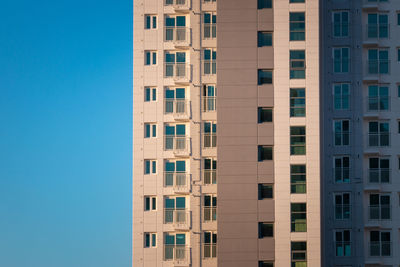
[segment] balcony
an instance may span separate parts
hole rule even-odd
[[[385,75],[390,74],[390,60],[368,60],[367,63],[366,67],[365,72],[367,76],[364,80],[379,80],[380,75]]]
[[[180,83],[189,83],[191,79],[191,65],[187,63],[165,63],[164,66],[164,78],[172,78],[175,82]]]
[[[185,209],[164,209],[164,224],[172,224],[172,225],[175,229],[176,230],[189,230],[191,227],[191,212]]]
[[[181,193],[190,193],[190,174],[189,174],[185,172],[165,172],[164,175],[164,187],[167,188],[169,187],[173,188],[174,192],[178,194]]]
[[[334,170],[334,175],[335,183],[349,183],[350,181],[350,168],[348,167],[335,167]]]
[[[348,204],[336,204],[335,207],[335,219],[338,220],[347,220],[351,218],[351,206]]]
[[[164,6],[167,7],[171,7],[177,12],[188,12],[191,8],[191,1],[189,0],[164,0]]]
[[[368,219],[371,220],[391,220],[391,206],[389,205],[370,205],[368,211]]]
[[[347,256],[345,257],[351,256],[351,242],[349,241],[337,241],[335,242],[336,256],[340,257]]]
[[[216,24],[204,23],[203,38],[204,39],[215,39],[216,37]]]
[[[202,62],[203,64],[202,75],[205,76],[215,75],[216,73],[216,60],[203,60]]]
[[[190,156],[191,151],[190,142],[190,138],[186,136],[170,136],[166,135],[165,137],[164,135],[164,151],[173,151],[174,155],[177,156]]]
[[[203,174],[203,184],[206,185],[216,184],[217,182],[217,174],[216,170],[206,169],[204,169]]]
[[[203,217],[204,221],[205,222],[209,222],[216,221],[217,219],[217,207],[215,207],[205,206],[203,211],[204,213]]]
[[[207,133],[203,134],[203,136],[204,143],[203,144],[203,148],[215,148],[216,146],[217,139],[217,135],[214,133]]]
[[[191,29],[186,27],[180,27],[178,26],[174,27],[170,27],[166,26],[164,32],[164,42],[172,42],[177,47],[187,47],[191,45]]]
[[[379,118],[381,114],[381,113],[388,112],[390,109],[390,100],[391,100],[389,96],[375,96],[373,97],[367,97],[366,102],[365,100],[366,106],[366,112],[364,113],[364,117],[369,118]]]
[[[368,146],[371,147],[386,147],[390,146],[390,136],[389,132],[383,133],[368,133]]]
[[[169,245],[165,244],[164,247],[164,261],[172,261],[174,266],[190,266],[191,262],[190,247],[186,245]]]
[[[391,250],[392,244],[392,242],[388,241],[376,241],[374,242],[370,242],[369,245],[369,256],[372,257],[390,257],[392,254]]]
[[[216,97],[214,96],[204,96],[203,99],[203,112],[212,112],[216,111]]]
[[[164,102],[164,108],[165,106],[164,114],[169,115],[167,114],[173,115],[174,119],[177,120],[189,120],[190,118],[190,101],[189,101],[185,99],[165,99]]]
[[[216,258],[217,256],[217,248],[216,244],[205,243],[204,245],[203,258],[205,259],[212,258]]]
[[[390,25],[385,23],[382,23],[378,24],[368,24],[366,25],[366,29],[364,37],[364,43],[369,44],[376,44],[381,40],[385,39],[389,39],[390,27]]]
[[[390,174],[390,169],[388,168],[374,168],[368,170],[369,180],[368,178],[369,183],[374,183],[378,184],[387,183],[385,184],[391,183]]]
[[[387,4],[390,2],[387,0],[363,0],[363,9],[366,10],[370,10],[370,11],[374,10],[378,10],[379,7],[383,4]]]

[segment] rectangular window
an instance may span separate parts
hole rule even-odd
[[[290,41],[304,41],[305,39],[305,13],[303,12],[290,12]]]
[[[265,146],[259,145],[258,148],[258,161],[273,160],[273,147],[271,146]]]
[[[368,52],[368,74],[388,74],[389,72],[389,58],[388,60],[389,50],[387,49],[369,49]]]
[[[351,256],[351,247],[350,230],[335,230],[335,255],[339,257],[347,256]]]
[[[397,48],[397,61],[400,62],[400,48]]]
[[[216,252],[217,244],[217,233],[215,232],[206,231],[205,233],[204,231],[204,258],[216,258],[217,256]]]
[[[189,30],[186,26],[186,16],[172,15],[167,15],[165,18],[165,26],[164,31],[165,29],[164,41],[168,42],[171,41],[180,42],[187,41],[188,37]]]
[[[338,156],[334,157],[334,171],[335,183],[349,183],[350,181],[350,160],[349,156]]]
[[[334,73],[349,73],[350,50],[348,47],[336,47],[334,48],[333,49],[333,59],[334,67],[333,65]]]
[[[334,109],[337,110],[349,110],[350,102],[350,84],[346,83],[338,83],[340,84],[335,84],[333,85],[333,89],[334,99],[333,97],[334,103]]]
[[[337,12],[333,12],[332,16],[333,22],[333,36],[336,37],[347,37],[349,34],[349,12],[347,11],[335,11]]]
[[[212,75],[216,74],[216,52],[215,48],[207,48],[203,50],[203,74],[206,75]]]
[[[183,78],[187,77],[188,69],[187,71],[186,56],[186,52],[165,51],[165,56],[164,65],[165,63],[164,77],[168,78],[172,77],[177,78]]]
[[[216,20],[216,14],[212,12],[205,12],[203,17],[204,19],[204,26],[203,35],[204,39],[212,39],[216,38],[216,25],[217,21]]]
[[[152,123],[146,123],[144,124],[145,134],[145,138],[152,138],[157,137],[157,125]]]
[[[399,97],[400,99],[400,85],[397,85],[398,98]]]
[[[271,46],[272,46],[272,32],[268,32],[258,31],[258,47]]]
[[[348,120],[334,120],[334,142],[335,146],[347,146],[349,145],[350,135],[350,126],[349,128],[350,121]]]
[[[274,263],[270,261],[259,261],[258,263],[258,267],[274,267]]]
[[[179,196],[175,197],[171,196],[169,197],[165,197],[164,200],[164,224],[178,223],[179,224],[184,225],[188,223],[188,215],[189,215],[186,209],[186,199],[184,196],[178,197]]]
[[[306,232],[307,230],[307,220],[306,203],[291,203],[291,232]]]
[[[397,13],[397,25],[400,25],[400,13]]]
[[[145,241],[144,247],[146,248],[155,247],[156,247],[156,242],[157,238],[156,237],[156,233],[144,233]]]
[[[151,101],[153,102],[157,100],[157,90],[156,88],[152,88],[146,87],[145,90],[145,102],[149,102]]]
[[[335,219],[338,220],[346,220],[350,219],[351,210],[350,209],[350,194],[348,193],[337,193],[335,194],[334,195],[335,215]]]
[[[305,3],[305,0],[289,0],[289,3]]]
[[[389,146],[390,144],[390,135],[389,122],[384,122],[372,121],[370,122],[369,123],[369,133],[368,131],[369,139],[369,146]]]
[[[157,52],[155,51],[145,51],[145,65],[156,65],[157,63]]]
[[[369,176],[369,183],[390,183],[390,159],[388,158],[381,158],[376,157],[372,158],[369,158],[369,168],[368,172]]]
[[[259,69],[258,72],[258,85],[267,84],[272,84],[272,70]]]
[[[211,112],[216,110],[216,99],[217,89],[215,85],[203,85],[203,111],[206,112]]]
[[[217,129],[217,125],[216,122],[204,122],[203,127],[204,132],[203,136],[204,138],[204,144],[203,142],[204,148],[212,148],[216,147],[217,137],[216,133]]]
[[[186,151],[188,150],[188,141],[186,135],[186,124],[167,124],[165,125],[164,134],[164,150]]]
[[[186,245],[186,234],[184,233],[176,233],[170,232],[168,233],[164,233],[164,259],[165,261],[176,260],[183,261],[187,260],[188,256],[188,251]]]
[[[184,160],[166,160],[165,162],[164,173],[164,187],[173,187],[178,189],[180,188],[181,190],[187,188],[188,180],[188,175],[186,171],[186,161]]]
[[[145,15],[145,29],[156,29],[157,27],[157,16],[155,15]]]
[[[304,79],[305,77],[305,70],[306,66],[305,55],[305,50],[290,50],[290,79]]]
[[[266,199],[272,199],[273,197],[273,185],[269,184],[258,184],[258,198],[259,200]]]
[[[368,15],[367,34],[367,38],[388,38],[389,28],[388,19],[388,15],[386,14],[370,13]]]
[[[157,172],[157,161],[155,160],[144,160],[144,165],[145,167],[144,174],[156,174]]]
[[[369,197],[369,220],[390,220],[391,218],[391,206],[390,195],[386,194],[370,194]]]
[[[290,166],[291,178],[291,193],[294,194],[299,194],[306,193],[306,165],[302,164],[304,165],[292,165]]]
[[[167,114],[171,114],[179,116],[184,116],[188,113],[187,109],[186,90],[185,88],[167,88],[169,87],[165,88],[164,99],[164,113]]]
[[[369,87],[368,85],[368,110],[371,111],[378,111],[382,110],[382,111],[390,109],[389,108],[389,87],[387,86],[370,85]]]
[[[258,110],[258,123],[271,122],[273,121],[273,110],[274,109],[270,108],[259,107]]]
[[[305,155],[306,153],[306,131],[305,126],[291,126],[290,129],[290,154],[293,155]]]
[[[305,92],[305,88],[291,88],[290,91],[290,116],[293,117],[305,117],[306,110]]]
[[[217,160],[214,158],[205,158],[204,161],[203,178],[203,182],[205,185],[210,184],[216,184],[217,177],[216,173],[217,175],[216,169],[217,171]]]
[[[369,255],[373,257],[378,256],[382,256],[382,257],[386,256],[388,257],[392,255],[391,250],[391,233],[388,231],[371,231],[370,234]]]
[[[217,197],[214,195],[204,195],[204,214],[204,220],[205,222],[216,221],[217,219]]]
[[[269,237],[273,237],[274,230],[273,229],[273,223],[259,222],[258,224],[258,228],[259,238]]]
[[[156,210],[156,197],[154,196],[145,196],[144,199],[144,205],[145,205],[144,209],[145,211]]]
[[[306,267],[307,265],[307,245],[306,241],[292,241],[291,244],[291,267]]]
[[[258,9],[272,8],[272,0],[258,0]]]

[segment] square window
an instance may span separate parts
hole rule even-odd
[[[290,79],[304,79],[305,77],[305,70],[306,66],[305,57],[305,50],[291,50],[290,53]]]
[[[258,72],[258,85],[267,84],[272,84],[272,70],[259,69]]]
[[[304,41],[305,39],[305,13],[303,12],[291,12],[290,15],[290,41]]]
[[[259,225],[259,238],[269,237],[273,237],[274,230],[273,229],[273,223],[259,222],[258,227]]]
[[[305,97],[305,88],[291,88],[290,91],[290,117],[305,117],[305,108],[306,104]]]
[[[266,199],[272,199],[273,197],[273,185],[269,184],[258,184],[258,198],[259,200]]]
[[[258,161],[273,160],[273,147],[271,146],[264,146],[260,145],[259,147],[258,145]]]
[[[272,0],[258,0],[258,9],[272,8]]]
[[[272,122],[273,118],[273,109],[271,108],[267,108],[259,107],[258,110],[258,123],[268,122]]]
[[[272,32],[266,32],[258,31],[258,47],[271,46],[272,46]]]

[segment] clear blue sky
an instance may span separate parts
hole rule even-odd
[[[38,1],[16,0],[2,0],[0,7],[0,267],[81,267],[128,267],[131,263],[131,202],[132,64],[132,0],[107,1],[97,0],[46,0]]]

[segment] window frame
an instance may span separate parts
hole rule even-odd
[[[350,12],[347,10],[336,10],[332,11],[332,36],[335,38],[344,38],[349,37],[349,33],[350,17]],[[338,28],[339,26],[339,34],[337,35],[335,34],[336,32],[337,25],[335,19],[335,15],[339,15],[340,16],[339,23]],[[347,14],[347,25],[346,22],[343,22],[344,14]],[[347,34],[343,34],[344,30],[345,29],[347,30]]]
[[[352,251],[351,242],[351,230],[349,229],[335,229],[334,232],[335,252],[335,256],[338,257],[350,257],[352,256],[351,249]],[[349,254],[347,254],[346,245],[350,246],[350,250]],[[337,240],[338,234],[338,232],[341,236],[341,240]],[[344,240],[346,239],[346,233],[348,234],[348,240]],[[340,251],[337,249],[341,249],[341,254],[340,256]],[[339,242],[339,247],[338,245]]]
[[[290,88],[290,117],[302,117],[306,117],[306,89],[304,88]],[[303,92],[304,96],[298,96],[300,91],[300,95],[302,94],[301,90],[303,90]],[[301,111],[304,110],[302,114],[300,111],[298,116],[297,115],[298,111],[296,110],[300,110]],[[299,106],[297,106],[296,102],[300,101],[298,102],[300,102]],[[296,97],[295,94],[294,94],[296,91]],[[304,104],[300,103],[303,102],[304,102]]]
[[[295,12],[289,12],[289,41],[305,41],[306,39],[306,12],[297,11]],[[304,20],[295,20],[295,18],[294,17],[292,21],[292,14],[303,14],[304,18]],[[305,28],[301,29],[303,27],[295,27],[296,25],[300,25],[303,24]],[[300,36],[298,37],[294,37],[298,35]]]
[[[332,87],[333,99],[333,106],[334,110],[350,110],[351,84],[349,83],[344,82],[342,83],[333,83]],[[338,95],[336,89],[340,89],[340,93]],[[347,87],[347,94],[343,94],[346,89],[346,85]],[[347,102],[347,108],[346,105],[346,100]]]
[[[157,211],[157,197],[155,196],[150,196],[146,195],[145,197],[144,195],[144,211]]]
[[[305,50],[299,49],[295,49],[297,50],[290,50],[289,66],[290,78],[291,79],[305,79],[306,77],[306,54]]]
[[[158,60],[158,55],[157,57],[158,52],[155,50],[145,50],[144,53],[145,56],[144,57],[145,60],[144,65],[147,66],[157,66]]]
[[[306,133],[306,126],[290,126],[290,156],[293,156],[306,155],[307,138]],[[304,134],[295,134],[293,133],[295,129],[299,129],[302,133],[304,129]],[[302,140],[304,137],[304,142],[296,141],[294,140]]]
[[[337,73],[340,74],[349,73],[350,71],[350,64],[351,54],[350,47],[344,46],[341,46],[337,47],[332,47],[333,70],[333,73]],[[337,51],[338,52],[340,53],[340,57],[338,58],[335,57]],[[344,55],[344,51],[347,51],[347,59]],[[337,69],[336,66],[340,66]]]
[[[158,25],[158,20],[157,15],[151,14],[145,14],[144,17],[145,21],[144,26],[145,30],[150,30],[157,29]]]
[[[300,203],[294,202],[292,202],[290,207],[291,225],[291,231],[292,233],[297,232],[307,232],[307,203],[305,202]]]

